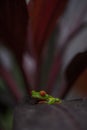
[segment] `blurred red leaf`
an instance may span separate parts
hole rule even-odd
[[[64,40],[64,45],[63,46],[59,52],[57,52],[57,54],[53,62],[50,72],[48,79],[48,84],[47,82],[48,87],[47,88],[49,92],[51,92],[55,82],[57,78],[58,73],[59,73],[62,62],[62,58],[64,55],[64,53],[71,40],[81,32],[79,31],[82,31],[86,26],[86,24],[84,23],[81,24],[80,22],[79,24],[77,20],[78,25],[76,26],[75,24],[75,26],[71,31],[69,35],[65,41]],[[63,86],[62,89],[59,94],[62,98],[63,97],[67,94],[68,90],[69,89],[70,89],[70,85],[69,84],[68,88],[64,86],[66,85],[63,84],[64,88]],[[66,88],[67,90],[65,90]]]
[[[22,57],[24,53],[27,49],[26,44],[27,46],[26,41],[27,28],[28,20],[28,16],[29,18],[28,13],[27,6],[25,0],[4,0],[6,1],[1,0],[0,3],[0,39],[4,45],[12,51],[16,58],[21,70],[24,77],[25,82],[27,90],[28,92],[29,90],[29,83],[28,85],[27,81],[24,71],[22,67]]]
[[[61,0],[63,1],[55,0],[56,1],[50,0],[34,0],[36,1],[31,1],[32,3],[32,5],[30,9],[30,16],[33,32],[34,43],[33,41],[35,52],[38,54],[36,55],[40,55],[43,50],[44,45],[46,41],[49,37],[53,30],[59,17],[60,17],[64,10],[65,6],[66,5],[68,0]]]
[[[35,52],[36,56],[37,63],[36,78],[36,85],[38,88],[40,81],[40,75],[42,60],[42,55],[45,44],[51,34],[53,30],[56,25],[56,23],[59,18],[63,12],[68,0],[61,0],[63,1],[55,0],[56,1],[50,0],[34,0],[36,1],[32,1],[28,4],[32,5],[30,6],[29,7],[30,18],[32,30],[33,40],[32,44],[33,48],[32,50]]]
[[[25,49],[26,36],[26,32],[28,19],[28,14],[27,7],[25,1],[26,0],[20,0],[22,1],[18,0],[4,0],[6,1],[1,0],[0,3],[0,39],[5,42],[3,43],[12,50],[17,57],[21,58],[21,56]]]

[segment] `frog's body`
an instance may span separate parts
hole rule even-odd
[[[62,101],[58,98],[55,98],[49,95],[45,92],[45,93],[42,97],[41,92],[42,91],[38,92],[37,92],[33,90],[32,93],[31,93],[33,98],[37,98],[41,100],[45,100],[43,101],[48,104],[60,103]]]

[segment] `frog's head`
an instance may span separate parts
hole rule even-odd
[[[37,92],[33,90],[32,90],[31,94],[33,98],[37,98],[39,99],[46,100],[48,97],[48,93],[47,95],[45,91],[43,91]]]

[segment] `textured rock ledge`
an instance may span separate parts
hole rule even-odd
[[[31,104],[27,102],[28,103],[23,103],[18,105],[15,109],[14,116],[13,126],[13,130],[87,130],[87,99],[78,99],[80,100],[67,101],[63,101],[63,103],[54,105],[40,104],[31,105]]]

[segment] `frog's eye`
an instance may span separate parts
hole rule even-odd
[[[46,94],[46,92],[42,90],[41,92],[40,90],[40,95],[43,96],[47,95]]]

